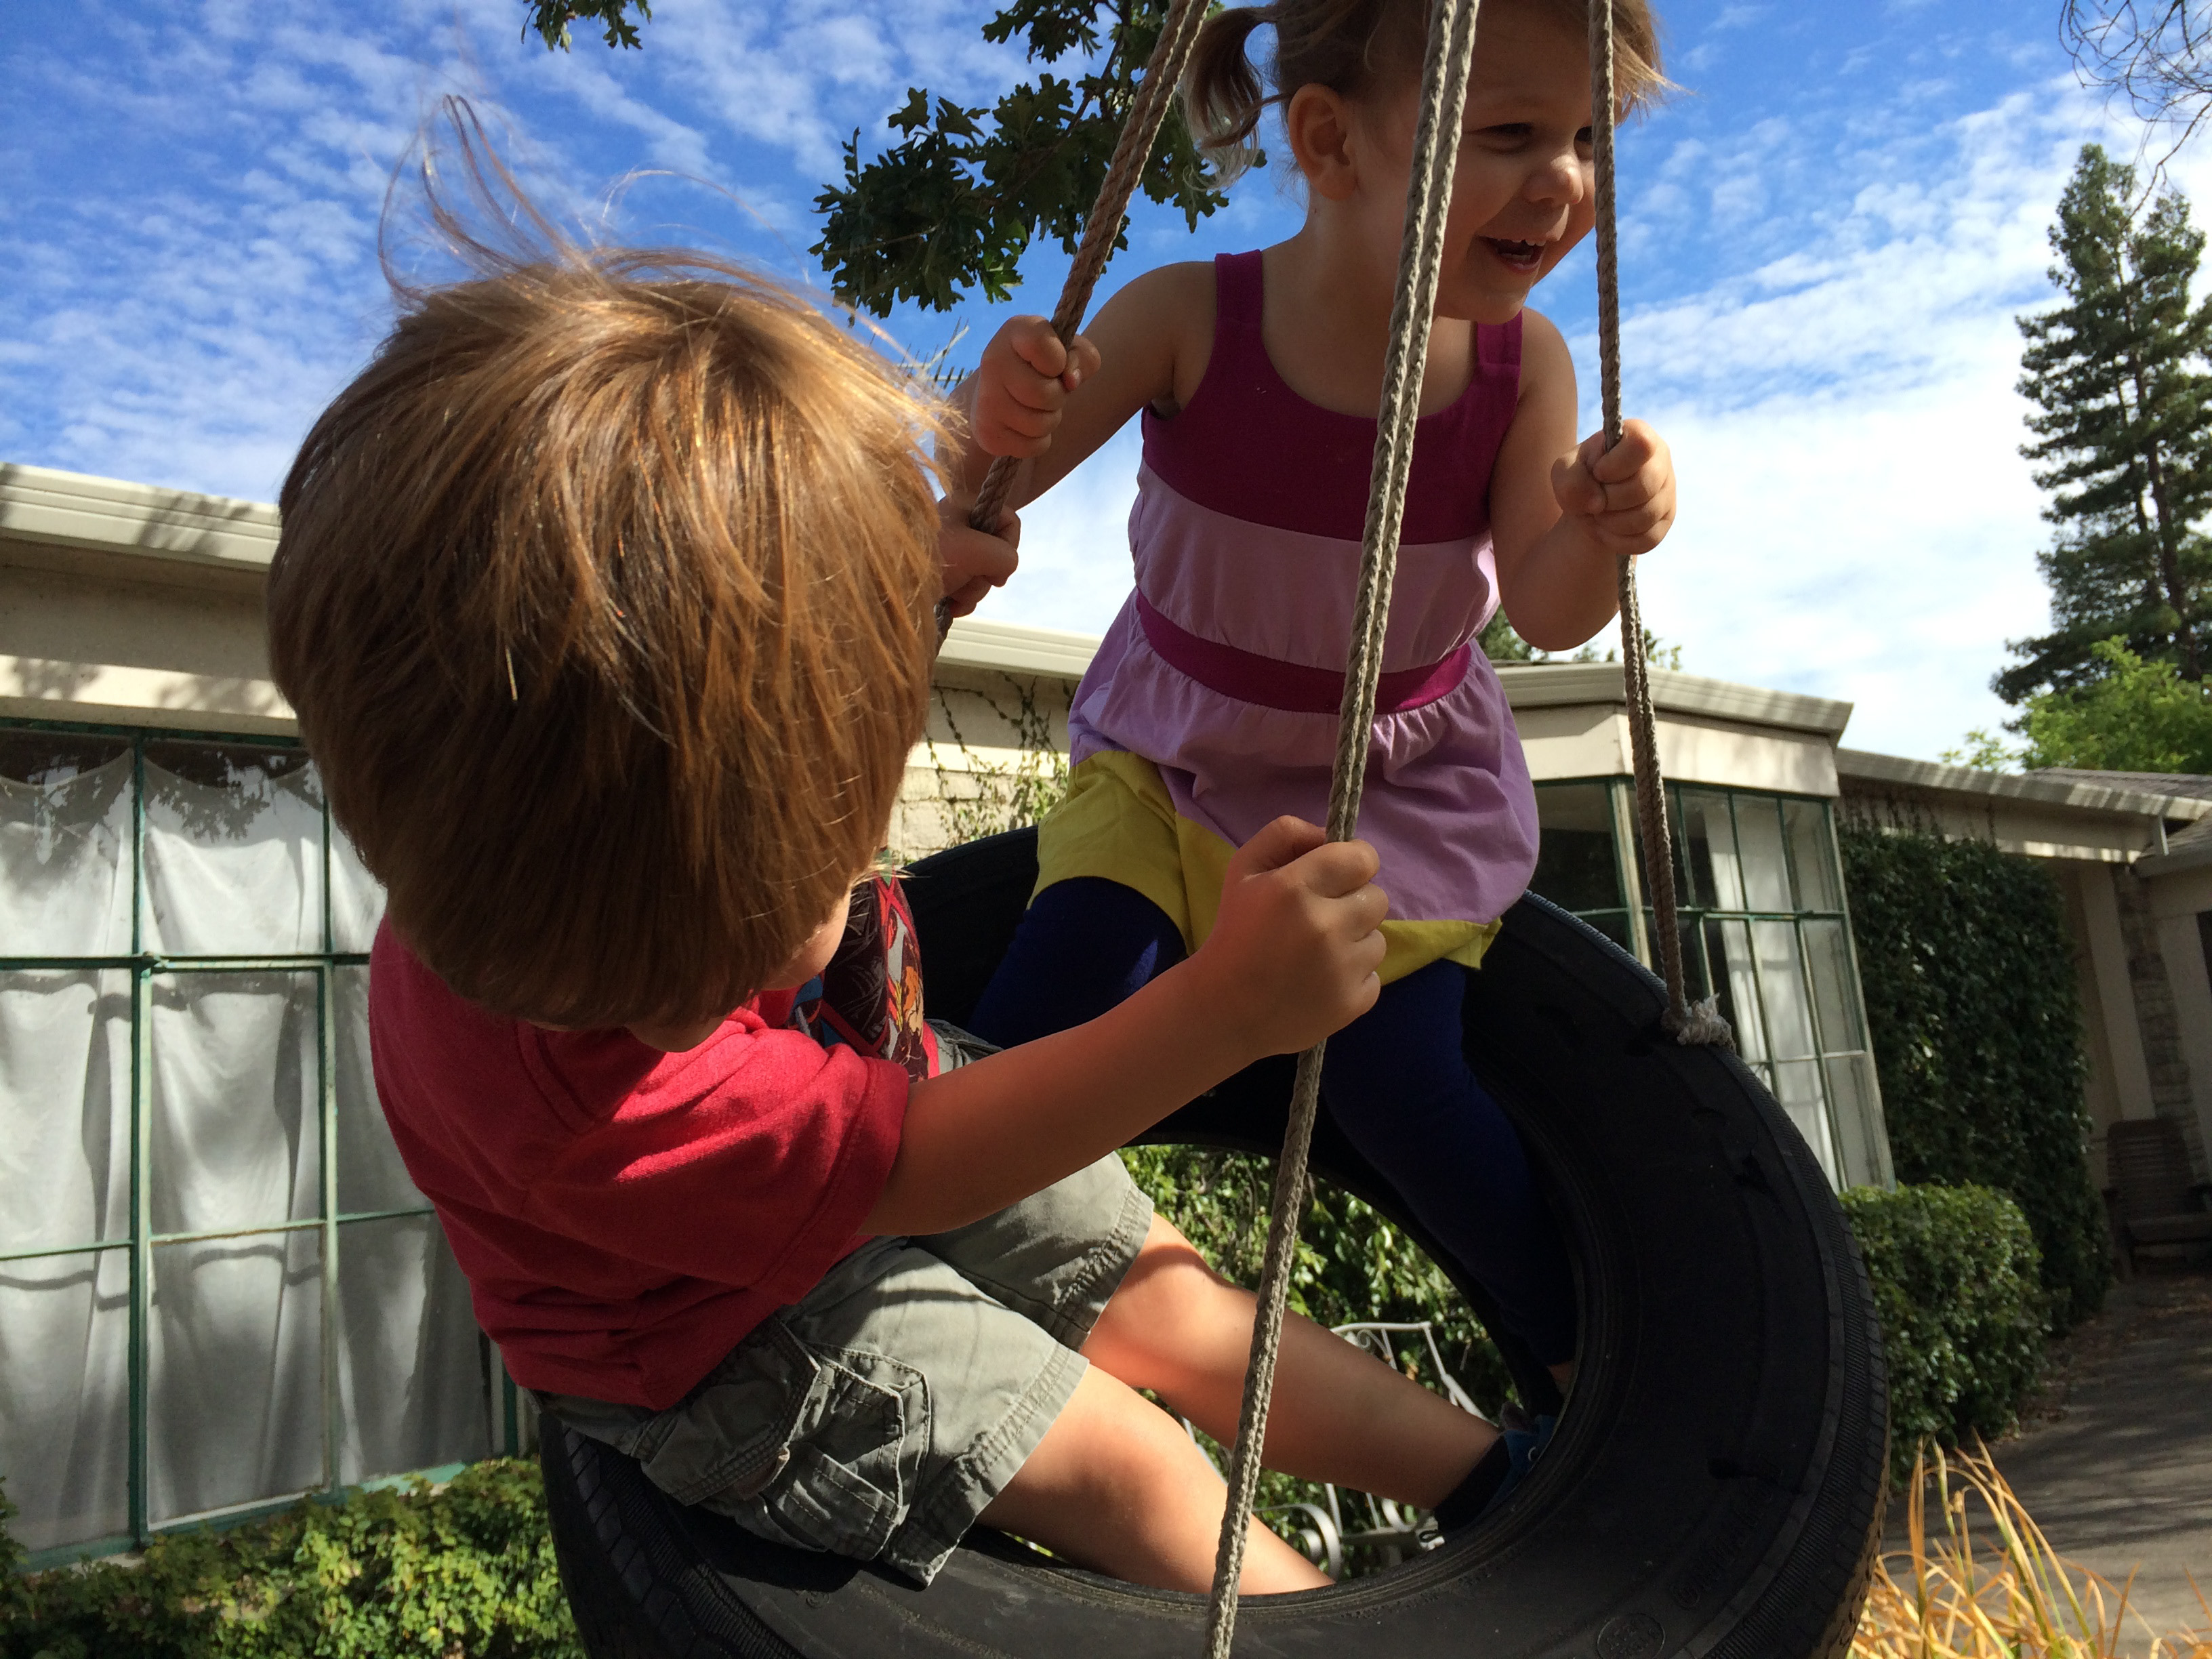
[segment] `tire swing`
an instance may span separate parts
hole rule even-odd
[[[1670,857],[1647,858],[1664,982],[1595,931],[1534,895],[1513,906],[1465,1000],[1468,1059],[1521,1132],[1575,1261],[1582,1335],[1573,1399],[1545,1456],[1495,1516],[1401,1566],[1334,1587],[1243,1602],[1135,1587],[1066,1566],[978,1527],[926,1589],[872,1565],[780,1547],[667,1498],[630,1459],[544,1419],[542,1457],[556,1553],[581,1636],[592,1659],[1188,1659],[1198,1653],[1325,1659],[1836,1659],[1847,1650],[1879,1540],[1887,1480],[1887,1390],[1869,1285],[1839,1206],[1811,1152],[1769,1093],[1731,1052],[1712,1009],[1685,1003]],[[1402,256],[1330,829],[1348,835],[1356,809],[1451,169],[1471,51],[1476,0],[1436,0]],[[1260,1443],[1297,1205],[1307,1164],[1374,1206],[1431,1251],[1492,1331],[1496,1309],[1327,1121],[1315,1121],[1319,1051],[1254,1066],[1158,1127],[1147,1139],[1281,1154],[1240,1449]],[[1034,830],[963,845],[912,866],[908,890],[928,967],[932,1012],[959,1021],[969,1012],[1012,938],[1036,877]],[[1055,320],[1072,336],[1205,3],[1175,0],[1077,263],[1100,243],[1083,292]],[[1607,434],[1620,432],[1612,210],[1612,53],[1609,0],[1593,3],[1601,368]],[[1622,620],[1644,846],[1668,847],[1631,561],[1622,560]],[[1544,1369],[1510,1340],[1500,1343],[1526,1402],[1557,1403]],[[1240,1543],[1255,1469],[1233,1459],[1225,1537]],[[1236,1549],[1224,1547],[1217,1587],[1236,1581]]]

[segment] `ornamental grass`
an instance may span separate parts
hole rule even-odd
[[[1987,1455],[1929,1449],[1916,1462],[1908,1497],[1908,1547],[1879,1561],[1850,1653],[1851,1659],[2212,1659],[2212,1605],[2192,1577],[2204,1620],[2192,1631],[2154,1631],[2130,1604],[2134,1575],[2120,1585],[2060,1557]]]

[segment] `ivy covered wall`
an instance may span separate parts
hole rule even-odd
[[[2100,1305],[2112,1273],[2101,1204],[2091,1182],[2085,1152],[2093,1126],[2083,1100],[2086,1068],[2072,945],[2057,881],[2045,867],[1982,842],[1846,823],[1838,826],[1847,892],[1896,1174],[1899,1182],[1992,1187],[2012,1195],[2035,1234],[2053,1328],[2062,1331]]]

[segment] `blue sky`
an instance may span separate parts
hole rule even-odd
[[[2037,494],[2021,460],[2014,313],[2047,300],[2045,228],[2076,150],[2092,137],[2132,155],[2141,133],[2075,85],[2056,38],[2057,0],[1873,0],[1811,6],[1680,0],[1664,13],[1680,99],[1623,137],[1626,402],[1674,443],[1684,504],[1674,537],[1644,566],[1647,617],[1696,672],[1853,700],[1852,745],[1928,757],[2007,712],[1985,690],[2007,639],[2045,626]],[[566,56],[519,37],[522,0],[72,0],[16,9],[0,117],[0,459],[267,500],[315,411],[362,362],[391,316],[376,262],[378,219],[391,169],[440,94],[463,91],[495,112],[539,198],[620,240],[697,243],[811,281],[812,203],[854,130],[869,149],[912,83],[981,104],[1026,72],[1017,49],[982,42],[989,0],[659,0],[641,52],[613,53],[586,36]],[[1092,632],[1103,628],[1128,583],[1121,525],[1133,489],[1134,446],[1125,437],[1027,514],[1024,571],[984,615]],[[1107,288],[1152,264],[1278,240],[1298,222],[1297,198],[1261,172],[1194,235],[1157,210],[1141,213]],[[1590,362],[1587,257],[1566,264],[1535,295]],[[892,336],[925,355],[966,326],[970,355],[1000,319],[979,301],[951,317],[901,313]],[[1011,310],[1049,310],[1063,263],[1047,250]],[[2212,170],[2185,155],[2175,177],[2199,196]]]

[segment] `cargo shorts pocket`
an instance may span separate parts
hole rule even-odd
[[[680,1405],[662,1414],[643,1437],[637,1454],[648,1477],[678,1502],[721,1512],[763,1536],[808,1549],[872,1559],[895,1533],[912,1502],[930,1440],[927,1389],[920,1370],[879,1353],[808,1346],[774,1318],[734,1350]]]
[[[904,1521],[915,1499],[931,1439],[927,1388],[921,1370],[884,1355],[863,1351],[813,1350],[816,1375],[780,1471],[746,1504],[802,1547],[869,1560],[878,1557]]]
[[[750,1498],[777,1478],[791,1460],[790,1445],[818,1384],[819,1365],[802,1344],[773,1319],[739,1344],[678,1405],[659,1414],[638,1437],[634,1452],[650,1480],[680,1504],[726,1509],[732,1500]]]

